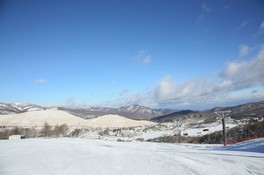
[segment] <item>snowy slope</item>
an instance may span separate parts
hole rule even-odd
[[[189,136],[200,136],[213,133],[214,132],[223,130],[222,129],[222,124],[216,123],[216,124],[214,123],[207,126],[208,127],[198,128],[189,128],[182,130],[181,134],[183,135],[187,134]],[[229,128],[230,129],[237,126],[236,124],[226,124],[226,128]]]
[[[137,126],[148,125],[152,125],[156,123],[144,120],[139,120],[141,121],[126,118],[118,115],[114,115],[108,114],[110,115],[106,115],[95,118],[88,120],[90,125],[92,126],[109,127],[126,127]]]
[[[134,120],[130,119],[117,115],[107,115],[101,116],[97,118],[86,120],[68,113],[64,111],[53,109],[48,109],[50,110],[37,111],[25,112],[20,114],[6,115],[0,115],[0,126],[42,126],[46,122],[51,125],[55,125],[66,124],[69,126],[78,127],[76,126],[89,127],[128,127],[135,126],[150,125],[154,124],[153,122],[141,120],[141,121]]]
[[[185,175],[189,175],[193,174],[198,175],[210,175],[214,174],[218,175],[237,174],[263,174],[264,170],[264,152],[257,148],[255,152],[247,152],[247,148],[254,147],[256,142],[246,142],[240,144],[247,145],[240,151],[236,151],[235,146],[226,147],[207,145],[176,144],[140,143],[93,141],[82,139],[30,139],[26,140],[10,140],[0,141],[0,175],[31,175],[35,174],[42,175],[70,175],[74,174],[83,175],[87,174],[92,175],[109,175],[124,174],[128,175],[132,174],[137,175],[173,175],[178,174]],[[259,139],[256,144],[263,147],[264,139]]]
[[[3,126],[41,126],[46,122],[51,125],[64,124],[64,123],[70,126],[77,126],[82,123],[86,122],[87,121],[83,119],[75,116],[63,111],[61,111],[54,109],[55,110],[49,109],[51,110],[36,111],[26,112],[19,114],[0,116],[0,125]]]

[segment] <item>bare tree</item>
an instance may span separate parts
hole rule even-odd
[[[61,136],[66,136],[68,131],[69,131],[69,126],[68,128],[67,124],[64,124],[60,125],[56,125],[54,128],[53,133],[56,137],[60,136],[63,137]]]
[[[42,134],[46,137],[47,137],[51,136],[52,132],[51,126],[46,122],[45,123],[42,130],[41,129],[41,134]]]

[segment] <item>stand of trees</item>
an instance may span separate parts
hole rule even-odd
[[[246,125],[240,126],[235,127],[227,130],[227,140],[228,144],[231,144],[251,139],[264,137],[264,121],[260,122],[252,123]],[[216,132],[209,135],[206,135],[200,138],[200,142],[202,143],[217,144],[221,144],[223,139],[222,132]]]
[[[41,136],[48,137],[62,137],[67,136],[67,134],[69,130],[68,126],[65,124],[60,125],[56,125],[56,126],[52,128],[52,126],[51,126],[46,122],[44,125],[43,129],[40,132]]]
[[[233,144],[239,142],[256,138],[259,138],[264,137],[264,121],[260,122],[252,123],[246,125],[240,126],[235,127],[227,130],[227,143],[229,144]],[[198,143],[219,144],[223,144],[223,138],[222,131],[217,131],[217,132],[199,137],[185,137],[177,135],[171,136],[165,136],[157,138],[147,140],[147,141],[152,142],[156,142],[177,143]]]
[[[5,128],[0,131],[0,139],[7,139],[12,135],[22,135],[26,137],[24,138],[28,138],[45,137],[63,137],[67,136],[68,130],[69,132],[69,127],[65,124],[60,125],[52,126],[47,123],[45,123],[42,129],[37,129],[36,127],[28,128],[19,127],[17,126],[13,128]]]

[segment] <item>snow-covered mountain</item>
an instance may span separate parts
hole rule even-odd
[[[59,110],[65,111],[76,116],[86,119],[90,119],[109,114],[116,114],[116,110],[115,108],[97,107],[92,106],[88,106],[88,107],[75,108],[63,107],[58,107],[58,111]]]
[[[144,106],[136,105],[128,105],[130,106],[125,106],[118,108],[100,107],[92,106],[88,106],[77,108],[78,107],[73,108],[67,107],[55,107],[61,110],[62,110],[72,114],[79,117],[87,119],[95,118],[99,116],[110,114],[114,114],[124,116],[131,119],[137,119],[141,120],[146,119],[148,120],[152,118],[166,114],[167,113],[163,110],[157,109],[152,109]],[[0,101],[0,114],[4,115],[20,113],[31,111],[37,111],[46,109],[46,107],[43,107],[38,105],[27,103],[1,103]]]
[[[127,106],[121,107],[117,109],[117,113],[120,115],[130,117],[128,118],[139,119],[149,119],[166,114],[166,112],[160,109],[152,109],[144,106],[136,105],[131,105]]]
[[[86,119],[93,118],[104,115],[111,114],[115,114],[127,117],[127,118],[141,120],[148,120],[152,118],[166,114],[166,112],[162,110],[158,109],[152,109],[144,106],[136,105],[128,105],[130,106],[125,106],[118,108],[97,107],[90,106],[81,108],[74,108],[60,107],[57,109],[66,111],[72,114]]]
[[[260,101],[258,102],[254,102],[243,104],[238,105],[236,106],[220,107],[216,107],[210,110],[206,111],[201,111],[183,110],[175,112],[170,113],[153,118],[151,120],[158,122],[172,122],[181,120],[185,120],[187,118],[191,118],[195,120],[200,120],[201,118],[205,118],[208,122],[212,122],[215,120],[217,120],[216,116],[214,112],[219,111],[225,111],[230,110],[231,112],[229,116],[233,119],[239,120],[244,119],[249,120],[253,119],[257,119],[261,120],[264,116],[264,101]]]
[[[27,103],[1,103],[0,101],[0,114],[4,115],[20,113],[31,111],[35,111],[44,110],[45,108],[38,105]]]
[[[130,105],[117,108],[102,107],[90,106],[70,108],[70,107],[56,107],[60,110],[62,110],[79,117],[86,119],[96,118],[96,117],[105,115],[110,114],[114,114],[126,117],[131,119],[142,120],[151,120],[164,122],[177,120],[179,117],[200,116],[202,115],[211,118],[215,116],[214,113],[215,111],[224,110],[230,110],[233,112],[230,114],[231,118],[241,120],[239,119],[262,117],[264,116],[264,100],[259,102],[255,102],[228,107],[217,107],[212,109],[208,111],[201,112],[186,110],[174,112],[166,110],[160,109],[153,109],[148,107],[137,105]],[[0,103],[0,115],[20,113],[31,111],[43,110],[51,107],[43,107],[38,105],[27,103]]]
[[[210,110],[209,112],[221,111],[225,111],[228,110],[232,111],[231,116],[233,118],[237,119],[248,118],[248,116],[256,117],[264,115],[264,101],[261,101],[257,102],[253,102],[239,105],[235,106],[221,107],[216,107]]]

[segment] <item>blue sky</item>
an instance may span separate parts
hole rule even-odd
[[[214,106],[233,105],[251,101],[264,100],[264,2],[260,0],[220,0],[210,1],[190,0],[186,1],[138,0],[133,1],[123,0],[104,1],[80,0],[73,1],[69,0],[0,0],[0,7],[0,102],[28,102],[43,105],[89,105],[117,107],[132,104],[138,104],[158,108],[177,108],[207,109]]]

